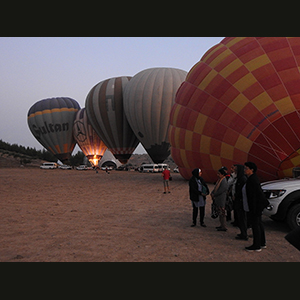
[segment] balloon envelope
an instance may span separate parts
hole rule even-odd
[[[179,69],[171,68],[150,68],[140,72],[133,77],[125,88],[124,97],[124,109],[128,120],[134,132],[154,162],[159,163],[163,162],[170,154],[170,146],[168,138],[169,117],[172,106],[174,103],[176,91],[184,80],[186,76],[187,72]]]
[[[292,176],[292,168],[300,164],[300,38],[287,38],[283,37],[261,38],[248,37],[244,38],[229,37],[224,39],[206,52],[198,63],[192,67],[187,76],[186,80],[178,91],[175,103],[171,111],[170,120],[171,124],[169,134],[172,147],[172,157],[177,164],[183,177],[190,178],[193,168],[200,167],[203,171],[203,176],[206,181],[212,182],[216,181],[216,172],[222,165],[228,168],[235,163],[243,164],[247,161],[254,161],[258,167],[258,174],[263,181]]]
[[[85,108],[83,108],[77,112],[74,122],[73,129],[73,134],[75,139],[82,151],[89,160],[94,166],[97,166],[99,161],[105,153],[107,146],[105,145],[89,123],[88,120]]]
[[[67,161],[70,157],[76,143],[73,137],[73,123],[77,112],[80,108],[79,104],[73,99],[65,97],[60,97],[58,98],[50,98],[38,101],[29,110],[27,119],[30,130],[37,140],[48,150],[63,162]]]
[[[93,87],[87,96],[85,105],[87,113],[88,119],[93,128],[105,144],[118,160],[123,163],[126,163],[135,149],[139,142],[131,128],[124,113],[123,106],[123,92],[124,88],[130,79],[131,77],[124,77],[111,78],[103,81]]]

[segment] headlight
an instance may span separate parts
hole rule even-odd
[[[283,189],[280,190],[263,190],[264,193],[268,199],[272,199],[280,197],[287,191]]]
[[[273,205],[268,205],[266,208],[266,210],[271,211],[273,209]]]

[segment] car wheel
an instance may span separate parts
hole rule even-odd
[[[300,225],[300,204],[295,204],[297,205],[292,206],[288,212],[287,217],[287,222],[290,228],[293,229],[298,228]]]

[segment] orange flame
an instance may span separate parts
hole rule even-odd
[[[89,159],[90,163],[94,166],[98,166],[99,161],[101,158],[102,157],[98,155],[94,155],[93,158],[91,158]]]

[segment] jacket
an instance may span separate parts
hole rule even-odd
[[[246,174],[245,176],[244,173],[244,166],[242,165],[237,165],[237,180],[235,184],[235,201],[238,202],[242,203],[242,191],[243,187],[247,180]]]
[[[264,208],[268,206],[269,202],[265,196],[261,188],[260,182],[256,173],[255,173],[248,177],[246,184],[246,191],[248,204],[250,213],[257,215],[261,215]]]
[[[206,183],[203,178],[198,176],[198,178],[193,175],[189,181],[189,190],[190,200],[193,201],[198,202],[199,200],[199,195],[203,194],[198,190],[198,185],[196,180],[199,179],[200,179],[202,185],[205,186],[206,189],[208,194],[209,194],[209,189]],[[203,196],[204,199],[207,199],[205,198],[207,197]]]
[[[214,204],[217,206],[221,207],[225,207],[226,197],[227,197],[228,183],[226,177],[224,177],[224,178],[221,182],[217,190],[216,189],[216,185],[215,187],[211,194],[213,198]]]

